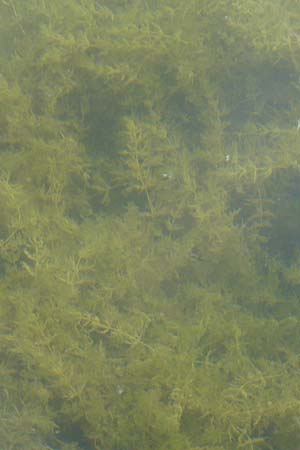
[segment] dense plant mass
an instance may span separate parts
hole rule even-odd
[[[297,1],[281,0],[1,0],[0,5],[0,425],[0,448],[6,450],[294,450],[299,447],[300,431],[300,211],[299,206],[300,184],[300,7]]]

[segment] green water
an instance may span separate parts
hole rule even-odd
[[[300,447],[300,128],[300,2],[288,0],[1,0],[0,5],[0,450],[294,450]]]

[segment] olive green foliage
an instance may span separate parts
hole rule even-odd
[[[4,450],[151,450],[263,450],[294,450],[299,447],[300,423],[299,341],[300,337],[300,220],[299,201],[300,133],[297,128],[300,96],[300,9],[292,0],[121,0],[1,0],[0,5],[0,325],[0,447]]]

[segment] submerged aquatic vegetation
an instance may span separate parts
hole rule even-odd
[[[297,205],[299,177],[299,50],[297,6],[288,1],[199,1],[74,1],[36,1],[6,0],[0,4],[0,150],[1,154],[0,183],[0,440],[2,449],[177,450],[190,449],[295,449],[298,444],[300,404],[299,385],[299,210]]]

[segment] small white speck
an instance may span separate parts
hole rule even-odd
[[[124,388],[123,386],[119,385],[118,384],[116,391],[117,389],[117,394],[120,395],[122,395],[123,394],[125,389]]]
[[[225,161],[226,163],[230,162],[231,157],[230,156],[228,153],[225,157]]]
[[[162,173],[162,178],[165,180],[169,180],[173,177],[172,176],[170,173],[164,172],[166,173]]]

